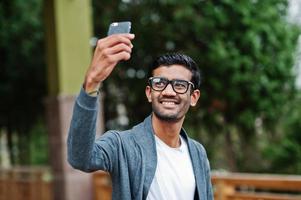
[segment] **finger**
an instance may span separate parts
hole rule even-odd
[[[129,53],[133,52],[132,51],[132,48],[129,46],[123,43],[119,43],[121,44],[118,44],[110,48],[104,50],[104,54],[110,55],[115,54],[120,52],[125,51]]]
[[[116,34],[109,36],[98,41],[98,44],[97,44],[101,49],[111,47],[117,44],[122,43],[127,44],[125,45],[132,46],[131,41],[134,37],[134,35],[132,34]]]
[[[122,60],[126,60],[130,59],[131,55],[129,52],[123,51],[112,55],[108,55],[106,58],[106,61],[109,63],[107,64],[117,63]]]
[[[133,40],[135,38],[135,34],[127,33],[122,33],[120,34],[114,34],[107,37],[109,38],[119,36],[129,38],[127,39]]]
[[[129,60],[131,56],[131,53],[124,51],[121,52],[117,54],[116,53],[116,57],[117,57],[119,61],[122,60]]]

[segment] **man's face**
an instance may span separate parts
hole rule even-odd
[[[187,92],[183,94],[179,94],[173,90],[172,85],[169,83],[163,91],[157,91],[153,90],[150,86],[147,86],[145,91],[148,101],[152,103],[152,108],[156,118],[166,121],[175,122],[183,119],[190,106],[195,106],[199,98],[200,94],[200,90],[194,90],[191,94],[191,85],[189,85]],[[153,77],[163,77],[169,80],[176,80],[174,79],[189,81],[191,80],[192,74],[190,71],[183,66],[179,65],[172,65],[170,66],[161,66],[157,68],[153,71]]]

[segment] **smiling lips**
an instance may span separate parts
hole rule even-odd
[[[160,100],[160,103],[164,105],[175,105],[179,104],[179,101],[170,99],[164,99]]]

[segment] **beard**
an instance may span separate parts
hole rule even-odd
[[[165,114],[159,111],[157,111],[159,110],[153,107],[153,112],[155,116],[159,119],[163,121],[170,122],[178,122],[181,118],[176,114]]]
[[[187,106],[181,107],[185,110],[183,113],[183,110],[181,112],[180,110],[176,112],[170,112],[170,113],[163,110],[161,110],[160,105],[159,105],[156,103],[152,103],[152,109],[155,116],[159,119],[166,122],[177,122],[181,120],[185,117],[185,113],[186,113],[189,107],[188,108],[184,108]]]

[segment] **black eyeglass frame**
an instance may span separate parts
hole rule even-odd
[[[180,79],[176,79],[168,80],[167,78],[163,77],[151,77],[148,79],[148,83],[151,88],[156,91],[161,91],[165,90],[168,85],[171,84],[173,91],[177,93],[178,94],[184,94],[188,91],[189,87],[189,85],[191,85],[191,89],[193,89],[190,91],[193,91],[195,87],[193,83],[192,82]],[[153,86],[152,81],[157,78],[159,78],[165,80],[167,84],[161,89],[157,89],[153,88]],[[180,92],[176,91],[175,87],[174,89],[174,84],[177,82],[183,82],[187,84],[187,87],[185,91],[184,92]]]

